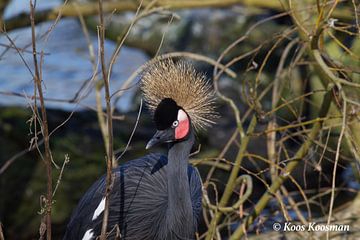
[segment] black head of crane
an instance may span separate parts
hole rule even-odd
[[[194,143],[194,131],[206,127],[212,123],[216,115],[213,108],[214,95],[203,75],[196,73],[192,66],[183,62],[176,63],[168,59],[159,62],[149,67],[142,77],[141,87],[145,102],[153,115],[157,131],[146,147],[147,149],[157,144],[168,143],[169,148],[167,157],[160,154],[150,154],[138,159],[129,161],[113,170],[114,181],[110,195],[109,204],[108,231],[110,240],[120,233],[120,239],[137,240],[194,239],[201,210],[201,182],[200,177],[196,169],[189,165],[188,160],[191,149]],[[104,195],[106,182],[105,175],[91,186],[82,198],[73,213],[67,228],[64,239],[79,239],[86,240],[95,239],[100,235],[105,203]]]

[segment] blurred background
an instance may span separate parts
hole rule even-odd
[[[359,160],[360,126],[359,118],[360,48],[359,1],[251,1],[234,0],[212,1],[155,1],[104,1],[106,34],[105,49],[106,64],[110,64],[111,59],[119,44],[125,39],[112,70],[110,81],[111,102],[114,109],[114,145],[115,157],[121,155],[118,164],[146,154],[145,145],[155,131],[151,117],[144,106],[133,136],[132,132],[136,124],[141,98],[138,88],[139,70],[146,62],[160,55],[170,53],[193,63],[198,71],[204,73],[212,84],[216,84],[218,93],[217,107],[220,117],[216,125],[207,131],[198,133],[197,141],[191,161],[200,171],[210,203],[216,204],[222,195],[234,163],[239,157],[240,147],[244,143],[241,133],[246,131],[253,117],[258,120],[243,153],[239,175],[249,174],[253,183],[252,192],[239,209],[223,215],[217,234],[212,239],[227,239],[239,226],[257,203],[262,195],[279,176],[291,176],[265,206],[257,218],[247,226],[248,237],[267,237],[278,239],[283,237],[322,238],[325,233],[276,233],[271,229],[274,222],[298,221],[303,223],[313,220],[326,222],[330,207],[333,211],[333,222],[350,224],[352,231],[331,236],[331,238],[358,238],[359,234]],[[105,102],[101,71],[97,63],[99,43],[97,28],[99,21],[96,1],[37,0],[35,16],[36,45],[41,65],[42,84],[47,112],[53,165],[53,187],[57,186],[52,207],[53,239],[61,239],[72,211],[81,197],[94,181],[106,172],[106,138],[101,121],[105,120]],[[1,29],[0,40],[0,221],[5,239],[38,239],[40,222],[44,212],[42,196],[46,195],[46,169],[40,154],[44,152],[42,138],[34,116],[34,103],[34,69],[29,0],[0,0]],[[309,138],[310,129],[320,121],[322,125],[293,171],[284,173],[283,168],[290,162]],[[200,230],[200,237],[205,239],[211,220],[211,208],[204,206],[205,211]],[[326,91],[331,93],[331,104],[324,116],[318,117]],[[245,186],[238,184],[228,204],[234,204],[242,194]],[[213,68],[217,59],[230,69],[225,73]],[[321,49],[321,63],[312,49]],[[160,147],[156,151],[166,151]]]

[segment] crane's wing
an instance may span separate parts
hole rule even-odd
[[[159,154],[150,154],[141,158],[130,161],[120,166],[113,171],[113,178],[114,182],[110,196],[108,226],[108,231],[116,232],[116,228],[126,231],[126,223],[125,219],[133,218],[137,212],[143,211],[142,216],[147,212],[156,216],[162,213],[166,208],[166,185],[164,184],[165,176],[164,171],[158,171],[154,174],[155,169],[161,169],[167,162],[167,158]],[[106,184],[105,174],[91,186],[82,198],[73,213],[67,228],[64,239],[93,239],[100,234],[104,207],[105,206],[104,195]],[[146,209],[151,205],[152,209]],[[131,208],[134,205],[137,209]],[[130,209],[132,214],[128,214]]]

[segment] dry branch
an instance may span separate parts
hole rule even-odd
[[[41,65],[38,64],[37,54],[36,47],[35,22],[34,15],[35,17],[35,7],[30,0],[30,19],[31,25],[33,57],[34,65],[35,70],[34,81],[37,91],[39,95],[41,114],[42,115],[41,120],[41,131],[44,139],[45,151],[45,160],[47,176],[47,194],[45,206],[46,210],[46,229],[47,239],[50,240],[51,238],[51,218],[52,198],[53,194],[52,189],[52,162],[50,146],[49,139],[49,133],[48,129],[47,116],[43,94],[42,86]]]
[[[0,240],[5,240],[3,232],[3,227],[1,221],[0,223]]]
[[[110,84],[107,69],[105,63],[105,50],[104,46],[105,38],[105,26],[104,21],[102,0],[98,0],[98,9],[100,17],[100,26],[98,27],[99,31],[100,45],[100,58],[102,74],[103,79],[104,83],[105,92],[106,108],[107,116],[108,144],[107,156],[106,160],[107,164],[106,183],[105,196],[105,205],[102,225],[100,239],[105,240],[106,239],[107,225],[108,227],[109,207],[110,197],[112,182],[112,170],[113,148],[113,135],[112,118],[112,114],[110,98]]]
[[[242,160],[246,151],[248,144],[250,140],[250,136],[253,132],[256,126],[257,122],[257,120],[255,116],[254,115],[249,126],[246,134],[242,139],[241,145],[236,158],[228,180],[223,194],[219,203],[217,207],[220,208],[225,208],[227,205],[236,185],[236,180],[238,177],[239,172]],[[213,239],[214,232],[221,217],[223,212],[219,211],[217,211],[210,224],[210,228],[206,238],[206,240],[210,240]]]
[[[316,122],[312,127],[311,131],[308,136],[308,138],[302,145],[295,155],[290,163],[288,163],[285,169],[273,182],[269,188],[258,201],[250,215],[246,217],[241,225],[235,231],[230,238],[230,240],[235,240],[240,239],[244,235],[245,231],[250,224],[252,224],[266,206],[272,197],[280,188],[284,182],[284,181],[288,179],[292,171],[296,168],[299,163],[307,154],[313,142],[318,136],[318,135],[321,130],[322,122]],[[323,101],[319,114],[320,119],[321,118],[327,115],[330,105],[332,93],[330,89],[325,95]]]
[[[267,8],[279,11],[285,11],[279,0],[270,0],[266,1],[258,0],[224,0],[220,1],[216,0],[159,0],[151,7],[160,7],[172,10],[192,8],[206,8],[211,7],[216,8],[225,7],[229,7],[233,5],[241,5],[249,7]],[[56,19],[59,15],[59,11],[62,13],[61,17],[77,17],[80,13],[84,16],[92,16],[98,14],[98,4],[94,2],[84,4],[72,3],[51,9],[36,12],[34,16],[35,20],[37,23]],[[133,0],[125,0],[127,1],[105,2],[103,4],[103,9],[104,13],[112,13],[115,9],[117,13],[128,11],[136,11],[138,7],[138,2]],[[8,19],[4,21],[4,25],[7,31],[19,28],[30,26],[29,15],[26,13],[22,13],[14,17]],[[342,9],[336,9],[333,13],[333,18],[345,19],[349,20],[353,19],[353,12],[347,8]],[[152,1],[144,1],[143,8],[146,8]]]
[[[307,49],[307,51],[311,59],[315,61],[314,68],[316,73],[319,77],[324,87],[331,85],[336,85],[344,101],[347,101],[344,88],[341,85],[350,87],[359,88],[356,90],[360,91],[360,84],[347,80],[337,76],[340,75],[339,72],[334,72],[331,70],[334,66],[328,65],[329,60],[328,58],[326,63],[323,56],[320,42],[322,38],[324,28],[325,28],[324,24],[319,24],[314,31],[314,35],[313,36],[306,34],[303,27],[301,22],[304,21],[297,13],[298,12],[297,5],[288,5],[289,10],[293,11],[292,18],[295,19],[299,19],[300,21],[294,21],[298,28],[299,34],[303,41],[311,43],[310,44]],[[352,141],[348,139],[348,142],[353,142],[355,149],[360,149],[360,138],[358,134],[351,134],[346,136],[346,138],[353,137]],[[360,127],[360,122],[358,120],[351,124],[348,124],[348,128],[354,133],[356,133]],[[336,103],[336,99],[332,99],[340,112],[341,107]],[[359,154],[357,150],[354,154],[357,159],[359,159]]]

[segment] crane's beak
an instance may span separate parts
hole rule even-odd
[[[163,130],[158,130],[146,145],[146,149],[148,149],[152,147],[161,143],[170,142],[172,142],[174,138],[174,133],[173,129],[167,129]]]

